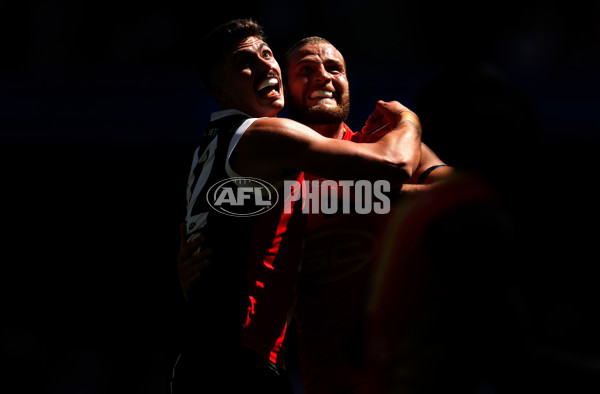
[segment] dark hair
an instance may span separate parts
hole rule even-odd
[[[247,38],[254,36],[264,41],[265,37],[263,28],[257,23],[250,19],[234,19],[216,27],[207,34],[202,40],[199,46],[198,53],[198,68],[201,76],[205,84],[209,86],[212,72],[220,65],[225,54],[235,45]]]

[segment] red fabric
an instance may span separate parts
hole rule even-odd
[[[303,234],[305,226],[305,219],[302,214],[300,202],[294,203],[292,213],[283,212],[284,200],[280,198],[277,206],[259,217],[250,248],[248,262],[248,286],[249,298],[248,313],[242,339],[243,346],[253,350],[279,365],[284,366],[283,357],[281,350],[286,329],[295,300],[296,285],[303,251]],[[295,180],[301,183],[304,178],[302,172]]]
[[[299,330],[300,352],[305,394],[338,392],[361,384],[366,380],[362,370],[353,360],[356,344],[360,339],[358,335],[371,267],[372,256],[378,245],[377,234],[380,221],[383,215],[341,214],[331,217],[320,214],[308,214],[305,253],[298,288],[298,302],[295,310]],[[342,139],[365,142],[375,137],[352,132],[348,126],[344,125],[346,131]],[[305,174],[306,181],[323,180],[310,174]]]

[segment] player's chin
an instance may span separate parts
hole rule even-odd
[[[284,107],[285,103],[282,95],[279,99],[263,99],[259,100],[261,109],[262,116],[272,117],[277,115]]]
[[[303,118],[305,122],[310,123],[324,124],[331,123],[337,123],[345,121],[347,117],[347,113],[342,108],[338,107],[324,107],[316,106],[307,109],[304,114]]]
[[[322,109],[326,110],[327,108],[331,108],[338,107],[338,103],[336,99],[332,98],[322,98],[318,99],[309,99],[307,103],[307,107],[316,110],[323,108]]]
[[[309,112],[320,115],[325,116],[339,117],[346,112],[345,107],[340,105],[335,101],[328,100],[330,101],[322,101],[313,106],[309,107]]]

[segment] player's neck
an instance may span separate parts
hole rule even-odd
[[[345,129],[342,122],[338,123],[314,124],[305,124],[325,137],[337,139],[342,139],[344,135]]]

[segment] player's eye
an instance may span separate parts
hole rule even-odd
[[[305,65],[300,68],[299,71],[301,74],[305,74],[310,73],[312,69],[309,65]]]
[[[242,69],[250,67],[251,61],[250,57],[248,56],[244,56],[239,59],[238,60],[237,65],[239,69]]]
[[[340,65],[334,64],[336,65],[331,65],[327,67],[327,71],[330,73],[342,73],[343,71],[343,69],[341,65]]]

